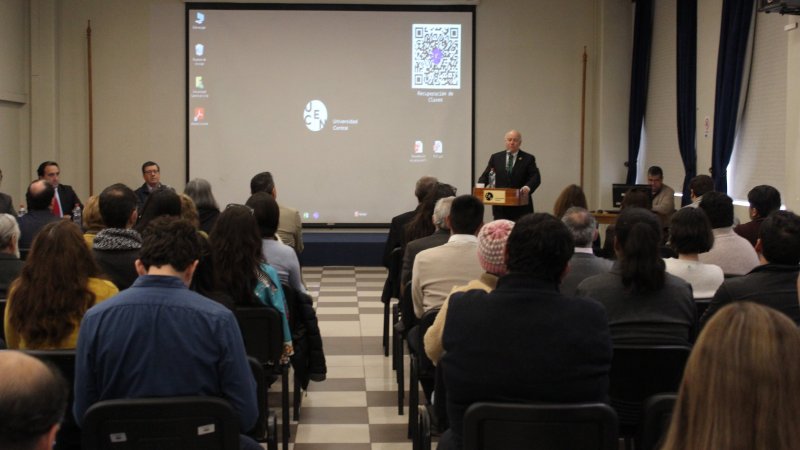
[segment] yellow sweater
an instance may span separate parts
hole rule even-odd
[[[13,289],[9,294],[8,302],[5,309],[4,320],[5,338],[8,349],[29,349],[24,339],[9,325],[9,313],[10,307],[13,302]],[[96,295],[95,305],[115,295],[119,292],[117,288],[112,282],[97,278],[89,278],[88,283],[88,289]],[[60,343],[55,346],[47,346],[35,348],[39,350],[64,349],[72,349],[76,347],[80,323],[75,323],[73,331]]]

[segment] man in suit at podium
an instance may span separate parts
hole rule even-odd
[[[541,176],[534,156],[521,150],[520,146],[522,141],[521,134],[516,130],[510,130],[505,135],[505,150],[492,155],[485,170],[477,181],[483,183],[489,187],[489,172],[495,172],[495,188],[515,188],[521,190],[521,196],[530,196],[541,183]],[[533,212],[533,204],[532,199],[527,205],[517,206],[493,206],[492,210],[494,219],[506,219],[515,221],[525,214]]]

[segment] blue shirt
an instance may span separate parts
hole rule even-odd
[[[250,370],[242,338],[235,316],[226,308],[188,289],[178,277],[145,275],[139,277],[130,288],[87,311],[81,324],[76,354],[74,415],[78,424],[82,423],[85,412],[93,404],[104,399],[206,395],[225,398],[238,413],[242,432],[252,429],[258,415],[255,381]]]

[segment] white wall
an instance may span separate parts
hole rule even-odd
[[[23,8],[23,35],[10,37],[15,46],[23,48],[25,89],[30,89],[30,102],[9,104],[0,100],[0,163],[6,172],[3,190],[19,200],[39,161],[53,158],[61,163],[64,182],[72,184],[84,199],[89,193],[89,154],[86,25],[92,20],[94,117],[94,192],[118,180],[135,187],[141,183],[140,163],[151,158],[162,165],[162,180],[182,189],[185,177],[184,80],[184,3],[180,0],[151,0],[134,2],[119,0],[8,0],[2,7]],[[476,9],[476,172],[480,171],[491,153],[502,149],[502,136],[509,127],[523,132],[523,148],[536,154],[544,182],[533,198],[539,211],[549,211],[562,187],[579,182],[580,120],[582,60],[583,46],[588,52],[586,155],[586,190],[592,207],[610,207],[610,184],[624,178],[627,147],[627,117],[632,30],[632,6],[629,0],[580,0],[569,5],[538,0],[483,0]],[[710,164],[711,139],[704,137],[703,121],[706,115],[713,121],[713,98],[721,0],[703,0],[698,7],[698,173],[705,173]],[[800,55],[797,31],[788,32],[786,156],[789,170],[799,166],[797,125],[800,121]],[[798,201],[800,186],[787,171],[786,201],[790,206]]]

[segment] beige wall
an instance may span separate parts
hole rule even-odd
[[[0,99],[0,163],[7,173],[2,190],[13,195],[17,204],[37,164],[46,158],[60,161],[64,183],[72,184],[83,199],[89,194],[88,105],[86,33],[87,19],[92,22],[94,118],[94,192],[118,180],[134,187],[141,184],[140,163],[151,158],[161,164],[163,181],[181,189],[185,180],[184,5],[181,0],[29,0],[6,0],[23,9],[24,32],[13,38],[16,45],[25,49],[22,69],[29,96],[24,102],[10,103]],[[592,207],[610,207],[610,184],[624,179],[627,147],[627,117],[633,9],[629,0],[580,0],[566,8],[562,3],[537,0],[482,0],[477,7],[475,171],[479,173],[491,153],[502,149],[502,134],[512,126],[524,134],[523,148],[536,154],[544,182],[533,198],[539,211],[549,211],[560,190],[569,183],[579,183],[580,120],[583,46],[588,51],[585,187]],[[698,168],[701,173],[710,165],[710,140],[703,140],[702,120],[712,110],[720,0],[703,0],[699,8],[698,87]],[[787,112],[790,123],[798,124],[800,96],[800,66],[795,55],[788,68]],[[787,163],[796,168],[799,143],[796,131],[787,130]],[[797,32],[789,32],[790,54],[799,54]],[[800,188],[794,180],[786,198],[797,199]]]

